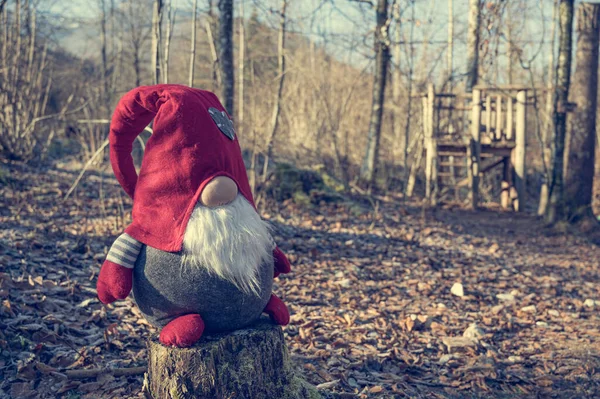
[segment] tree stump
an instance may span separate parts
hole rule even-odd
[[[264,399],[270,398],[287,399],[321,399],[317,389],[301,378],[295,371],[285,344],[282,329],[266,319],[261,319],[258,323],[248,328],[225,334],[206,335],[194,347],[181,349],[166,347],[159,342],[157,335],[148,339],[148,371],[144,383],[146,392],[154,399]]]

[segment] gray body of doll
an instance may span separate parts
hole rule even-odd
[[[187,314],[200,314],[205,324],[206,332],[219,332],[240,329],[259,319],[272,293],[274,267],[273,263],[262,265],[259,272],[260,296],[243,292],[231,283],[198,267],[183,267],[183,254],[166,252],[144,245],[137,259],[133,272],[133,297],[144,317],[154,326],[163,327],[175,318]]]

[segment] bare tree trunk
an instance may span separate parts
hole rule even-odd
[[[257,194],[257,168],[256,164],[257,158],[257,134],[255,125],[255,120],[253,117],[251,120],[250,126],[253,126],[252,131],[252,148],[250,168],[249,167],[248,173],[249,181],[253,196],[256,198]],[[251,89],[255,89],[255,79],[254,60],[250,59],[249,72]],[[249,115],[252,116],[256,115],[256,96],[250,96],[250,111]]]
[[[600,32],[600,4],[584,3],[579,4],[577,12],[577,34],[576,67],[573,79],[572,97],[577,106],[576,112],[572,115],[568,137],[568,145],[565,186],[567,215],[571,221],[577,221],[584,217],[594,217],[591,209],[594,175],[596,132],[596,118],[598,102],[598,79]]]
[[[103,101],[107,101],[109,89],[108,78],[108,71],[107,40],[107,36],[106,27],[107,23],[106,2],[105,0],[100,0],[101,14],[101,18],[100,22],[101,32],[101,54],[102,62],[101,66],[102,80],[102,93]]]
[[[9,27],[9,23],[8,12],[4,12],[4,7],[5,3],[2,3],[2,8],[0,11],[0,25],[2,37],[1,44],[2,42],[1,60],[2,72],[3,80],[0,81],[0,88],[3,88],[2,82],[8,82],[8,74],[9,70],[8,65],[8,50],[9,34],[10,30]],[[2,95],[0,95],[0,99],[4,99]]]
[[[508,56],[507,71],[508,83],[513,85],[514,81],[514,67],[513,63],[514,59],[513,26],[513,21],[511,7],[511,3],[506,4],[507,19],[506,17],[507,29],[507,58]]]
[[[109,36],[110,40],[110,52],[112,61],[109,85],[109,89],[107,99],[108,109],[110,109],[110,98],[116,86],[117,78],[122,74],[119,70],[119,59],[122,54],[120,51],[122,48],[122,30],[117,31],[115,28],[117,15],[115,7],[115,0],[110,0],[110,11],[109,15],[110,21],[110,32]]]
[[[110,90],[109,113],[112,105],[112,99],[117,90],[117,87],[121,87],[130,82],[125,82],[124,78],[125,76],[123,72],[124,70],[124,29],[119,29],[112,34],[112,35],[117,41],[116,49],[113,50],[114,54],[113,57],[115,60],[113,64],[113,69]],[[113,30],[118,23],[117,18],[121,15],[115,8],[114,0],[111,0],[111,15]],[[114,46],[114,38],[113,40],[113,48]]]
[[[135,84],[138,88],[141,84],[141,67],[142,57],[141,52],[148,35],[152,33],[152,28],[145,28],[146,23],[140,20],[139,8],[137,7],[131,1],[127,3],[127,17],[129,24],[130,43],[132,48],[133,64],[135,79]]]
[[[375,41],[376,63],[373,90],[373,97],[366,152],[361,170],[361,178],[368,186],[371,191],[375,179],[378,160],[381,129],[384,106],[386,79],[389,60],[389,39],[387,33],[388,11],[388,0],[378,0],[377,7],[377,25],[375,35]]]
[[[392,113],[392,119],[394,135],[394,162],[400,157],[400,152],[402,141],[402,120],[410,119],[408,116],[409,112],[401,114],[402,73],[401,72],[401,44],[402,40],[401,29],[401,23],[400,4],[396,3],[393,10],[393,16],[396,22],[396,26],[393,47],[393,58],[395,62],[394,69],[392,73],[392,90],[394,111]],[[410,95],[409,93],[408,99],[409,103],[411,100]],[[411,81],[409,80],[408,84],[411,85]]]
[[[242,135],[243,124],[244,120],[244,78],[245,56],[245,36],[244,13],[244,2],[240,1],[239,31],[239,48],[238,71],[238,101],[237,105],[238,115],[237,126],[239,135]]]
[[[163,79],[164,83],[169,83],[169,63],[170,45],[172,37],[173,29],[175,21],[175,17],[176,9],[174,12],[173,1],[175,0],[169,0],[167,15],[167,29],[165,41],[164,46],[164,54]]]
[[[552,112],[554,100],[554,87],[556,83],[555,62],[554,51],[555,45],[557,16],[559,0],[554,0],[552,19],[551,36],[551,47],[548,62],[548,88],[546,102],[546,125],[542,132],[542,153],[543,171],[542,184],[540,190],[540,197],[537,215],[542,216],[546,213],[549,200],[549,171],[550,167],[549,162],[551,159],[552,154],[550,141],[552,136],[553,124]]]
[[[29,31],[29,52],[27,64],[27,72],[26,76],[28,81],[32,80],[33,69],[33,65],[35,53],[37,29],[36,20],[36,11],[34,7],[30,13],[30,23],[28,27]]]
[[[419,135],[414,151],[416,156],[410,167],[410,170],[406,184],[405,197],[412,197],[414,189],[416,182],[417,173],[419,169],[421,164],[424,151],[424,139],[423,135]]]
[[[20,61],[22,52],[21,43],[21,0],[16,0],[15,5],[15,13],[16,27],[15,32],[16,38],[16,42],[15,46],[16,50],[14,54],[14,63],[15,67],[13,73],[14,71],[14,81],[18,83],[20,79]]]
[[[220,14],[219,33],[219,63],[221,71],[222,89],[222,100],[227,111],[230,115],[234,115],[235,80],[234,76],[233,41],[233,0],[219,0],[218,6]]]
[[[154,0],[152,26],[152,42],[151,65],[152,69],[153,83],[157,84],[161,82],[161,54],[160,50],[162,39],[162,26],[163,0]]]
[[[193,88],[194,82],[195,67],[196,49],[196,39],[197,31],[196,33],[197,15],[197,4],[198,0],[194,0],[193,5],[192,21],[191,34],[191,40],[190,59],[189,72],[188,85]]]
[[[453,92],[454,84],[453,78],[454,60],[454,11],[453,0],[448,0],[448,38],[447,61],[447,81],[448,87],[447,91],[451,93]],[[449,156],[449,161],[450,165],[449,170],[451,177],[451,182],[456,202],[460,201],[459,191],[456,180],[455,160],[455,156]],[[450,111],[448,115],[448,132],[454,132],[455,130],[453,123],[452,111]]]
[[[559,46],[559,52],[557,70],[557,84],[555,89],[556,97],[554,103],[554,123],[555,127],[554,148],[554,156],[552,170],[552,180],[550,190],[550,202],[547,210],[546,217],[547,222],[552,223],[561,220],[565,217],[565,203],[563,177],[564,169],[564,156],[566,129],[567,107],[571,74],[572,52],[572,34],[573,20],[574,0],[561,0],[559,8],[559,29],[560,33]]]
[[[469,0],[469,19],[468,26],[467,49],[467,79],[466,88],[468,92],[471,92],[473,88],[478,82],[479,66],[479,51],[481,10],[481,0]]]
[[[217,31],[217,18],[214,9],[215,0],[208,0],[208,17],[205,23],[205,29],[206,31],[213,62],[212,68],[213,90],[216,93],[220,91],[222,86],[219,62],[219,55],[217,52],[217,44],[213,33]]]
[[[420,163],[420,156],[415,168],[412,164],[410,170],[408,165],[410,132],[411,122],[412,99],[414,68],[414,45],[415,9],[415,4],[414,0],[411,4],[411,19],[409,39],[409,51],[410,53],[408,63],[409,67],[408,76],[408,97],[407,95],[408,109],[407,116],[405,124],[403,164],[403,179],[404,183],[403,198],[405,201],[407,197],[411,197],[416,179],[416,172]],[[422,152],[424,148],[420,147],[419,150]],[[413,170],[415,174],[413,177]]]
[[[134,51],[134,67],[136,87],[142,86],[141,85],[141,71],[140,60],[140,56],[138,51]]]
[[[222,85],[221,76],[219,66],[219,61],[217,51],[215,44],[212,26],[210,19],[205,22],[205,29],[206,31],[212,58],[213,60],[213,82],[214,84],[213,91],[219,91]]]
[[[448,92],[452,92],[453,88],[453,67],[454,45],[454,13],[453,0],[448,0],[448,38],[447,61],[448,85],[449,87]]]
[[[286,59],[285,55],[286,47],[286,43],[285,39],[286,35],[286,15],[288,0],[281,0],[280,24],[278,46],[278,69],[279,85],[276,96],[272,116],[271,124],[272,128],[267,144],[267,152],[264,161],[262,175],[262,181],[266,181],[268,170],[268,164],[272,156],[272,152],[275,138],[279,127],[282,94],[283,92],[286,74]]]

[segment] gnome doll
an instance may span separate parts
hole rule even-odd
[[[125,298],[133,291],[133,298],[146,319],[161,330],[160,341],[168,346],[189,347],[200,339],[204,331],[219,332],[243,328],[258,319],[262,313],[267,313],[276,324],[285,325],[289,322],[289,313],[284,303],[272,293],[273,278],[290,271],[290,265],[286,257],[273,241],[269,228],[256,211],[239,144],[231,120],[216,96],[210,92],[179,85],[167,84],[135,88],[121,99],[113,115],[109,135],[111,163],[117,180],[133,201],[132,222],[113,244],[101,269],[97,285],[98,298],[106,304]],[[148,141],[138,177],[131,155],[133,141],[153,119],[153,133]]]

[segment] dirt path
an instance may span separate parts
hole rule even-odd
[[[600,396],[599,315],[600,304],[598,263],[600,249],[584,238],[554,234],[532,217],[498,212],[443,209],[424,215],[420,208],[380,202],[376,213],[369,207],[330,205],[311,210],[299,209],[290,204],[269,207],[264,216],[276,225],[278,242],[293,262],[293,273],[280,279],[275,290],[288,304],[293,315],[291,324],[285,330],[292,355],[312,383],[349,398],[427,397],[438,398],[465,397],[555,397],[590,398]],[[129,300],[105,308],[95,298],[95,279],[107,248],[124,225],[129,204],[112,180],[98,175],[86,179],[71,199],[60,201],[75,177],[74,172],[59,169],[41,170],[12,164],[0,184],[0,398],[113,398],[140,397],[141,376],[115,377],[105,374],[96,379],[74,380],[63,377],[66,370],[105,367],[134,367],[146,365],[145,338],[152,331]],[[465,332],[473,338],[461,338]]]

